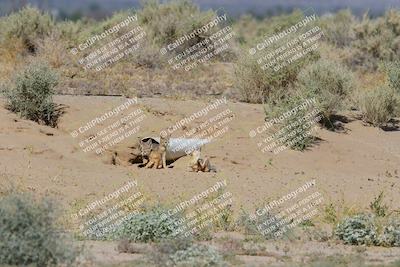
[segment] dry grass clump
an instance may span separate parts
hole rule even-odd
[[[387,86],[381,86],[373,90],[368,90],[360,93],[358,100],[359,105],[362,115],[362,120],[367,123],[374,125],[372,126],[381,127],[386,126],[390,121],[396,117],[396,110],[399,104],[397,97],[394,90]]]

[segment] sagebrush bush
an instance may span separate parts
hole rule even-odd
[[[192,32],[192,31],[201,27],[215,18],[216,13],[212,11],[204,12],[199,9],[193,2],[186,0],[176,0],[164,3],[161,3],[156,0],[151,1],[147,1],[138,14],[141,25],[144,25],[148,38],[155,41],[155,43],[161,47],[171,43],[183,36]],[[207,38],[210,34],[210,32],[206,32],[184,43],[181,47],[182,51]]]
[[[271,213],[267,212],[264,213],[260,216],[257,215],[255,219],[250,219],[250,214],[245,211],[242,211],[236,222],[236,227],[238,230],[250,235],[261,236],[267,240],[279,238],[273,234],[278,232],[281,228],[277,226],[274,230],[267,232],[265,231],[267,227],[262,223],[268,222],[268,227],[272,226],[277,224],[275,223],[279,221],[279,219],[277,216]],[[287,237],[290,231],[286,231],[283,235],[278,237]]]
[[[316,106],[320,111],[325,119],[329,119],[343,108],[343,103],[348,95],[351,93],[354,87],[354,78],[350,71],[338,63],[328,60],[322,59],[309,65],[300,72],[298,76],[298,82],[299,90],[301,90],[303,95],[309,98],[316,98]]]
[[[235,78],[236,86],[238,89],[244,102],[253,103],[262,103],[265,97],[272,89],[274,85],[269,83],[268,77],[258,64],[252,59],[248,57],[241,57],[238,61],[235,67]]]
[[[65,235],[62,234],[55,224],[57,217],[56,207],[51,201],[47,200],[38,201],[27,195],[17,194],[13,193],[0,199],[0,264],[20,265],[47,266],[55,266],[61,264],[66,264],[70,266],[78,254],[76,249],[72,247]]]
[[[348,217],[341,221],[336,227],[335,231],[335,235],[346,244],[355,245],[374,245],[378,243],[377,228],[375,224],[374,217],[370,215],[366,214],[360,214],[352,217]]]
[[[281,91],[285,91],[295,84],[298,75],[301,69],[311,61],[319,57],[318,53],[314,52],[284,67],[277,71],[268,68],[263,70],[261,65],[259,65],[255,59],[245,55],[238,59],[235,66],[235,78],[236,86],[240,93],[244,102],[255,103],[262,103],[269,98],[272,92]]]
[[[189,266],[199,267],[218,266],[227,266],[222,257],[217,250],[210,246],[194,243],[190,240],[186,239],[173,239],[169,240],[164,240],[157,244],[156,249],[153,253],[150,254],[150,258],[149,260],[157,266],[163,266],[167,267],[171,266],[182,266],[180,267]]]
[[[293,93],[277,97],[275,96],[268,99],[265,106],[266,117],[266,121],[271,120],[278,119],[286,113],[290,112],[292,114],[279,123],[275,124],[275,126],[268,134],[273,136],[278,148],[281,146],[285,146],[293,149],[302,151],[310,146],[315,140],[311,133],[313,128],[322,118],[319,114],[319,110],[315,110],[316,106],[315,97],[311,99],[307,99]]]
[[[195,30],[199,29],[216,18],[217,13],[213,11],[203,11],[190,0],[175,0],[167,2],[161,2],[157,0],[146,1],[142,9],[138,12],[139,22],[144,28],[146,32],[146,36],[147,40],[145,49],[140,51],[135,57],[135,62],[142,66],[157,67],[166,58],[160,55],[160,49],[176,41],[180,38],[191,33]],[[214,33],[223,28],[223,22],[211,28],[207,31],[197,35],[195,37],[185,41],[173,50],[172,55],[178,54],[195,45],[209,38]],[[233,53],[229,47],[228,49],[214,56],[213,59],[223,60],[229,57],[232,57]],[[189,53],[194,54],[200,50],[196,49]],[[167,55],[169,59],[171,54],[169,53]]]
[[[52,17],[48,14],[44,13],[37,9],[29,6],[27,6],[19,11],[10,15],[6,17],[0,18],[0,34],[8,40],[15,38],[20,38],[24,43],[29,52],[36,52],[36,42],[38,38],[42,38],[50,34],[54,26],[54,21]]]
[[[57,22],[55,31],[59,33],[60,36],[65,43],[66,46],[70,48],[77,46],[79,43],[84,42],[88,37],[89,39],[90,35],[87,31],[87,29],[90,29],[92,25],[91,26],[88,22],[84,23],[84,22],[80,20],[76,21],[72,21],[66,20],[67,21],[63,21]]]
[[[36,122],[55,127],[57,123],[60,114],[55,103],[53,103],[52,97],[54,92],[53,90],[58,82],[58,75],[45,64],[40,62],[33,62],[16,76],[14,87],[6,92],[7,101],[7,108],[13,112],[20,114],[21,117],[32,120]]]
[[[389,62],[386,66],[386,74],[387,72],[389,86],[396,91],[396,93],[400,95],[400,61],[396,61],[392,62]]]
[[[277,62],[269,66],[267,60],[257,62],[268,54],[272,54],[279,49],[286,46],[289,41],[293,41],[293,36],[287,36],[282,38],[278,41],[271,44],[266,48],[256,52],[253,56],[248,53],[250,48],[254,48],[258,43],[262,43],[267,36],[272,36],[289,28],[304,18],[304,14],[300,11],[296,10],[290,14],[282,15],[264,19],[262,23],[256,21],[252,21],[245,17],[238,22],[235,28],[238,32],[238,36],[240,42],[244,43],[242,56],[236,62],[234,75],[236,88],[238,89],[244,102],[255,103],[262,103],[269,97],[272,92],[288,90],[296,81],[298,73],[307,65],[320,57],[319,52],[315,50],[288,64],[285,60],[279,58],[285,54],[282,52],[278,53],[269,60],[272,62],[275,58]],[[298,36],[306,31],[306,27],[298,30],[295,36]],[[301,43],[302,51],[309,47]],[[249,36],[247,40],[242,36]],[[285,57],[287,58],[292,57],[293,55]]]
[[[374,199],[370,204],[370,208],[373,213],[377,216],[380,217],[384,217],[388,215],[388,213],[389,207],[383,203],[384,197],[384,192],[382,191],[378,196],[374,198]]]
[[[150,210],[140,213],[134,216],[128,220],[123,222],[114,232],[110,234],[109,239],[126,240],[130,241],[145,242],[157,241],[174,236],[175,230],[179,226],[178,221],[178,217],[171,217],[165,216],[168,214],[166,209],[159,207],[155,207]]]
[[[325,34],[325,37],[328,42],[333,44],[338,47],[342,47],[349,46],[355,37],[353,26],[355,24],[356,20],[351,11],[352,10],[346,9],[348,10],[342,10],[334,14],[327,15],[321,18],[320,23],[323,30]]]
[[[384,227],[383,232],[379,239],[379,243],[381,246],[392,247],[400,247],[400,220],[397,218],[392,218],[386,226]]]
[[[154,42],[149,40],[145,40],[138,53],[133,54],[133,59],[134,63],[140,67],[144,67],[152,69],[157,68],[161,68],[164,64],[163,60],[160,55],[160,49],[158,45],[154,44]]]
[[[400,10],[391,9],[393,10],[388,10],[384,16],[373,19],[369,18],[367,14],[364,16],[362,20],[354,25],[355,38],[351,45],[354,52],[351,58],[351,65],[359,67],[363,69],[376,69],[381,61],[392,61],[397,59],[400,51],[400,38],[398,38],[400,31]]]
[[[357,98],[359,108],[361,112],[363,121],[378,127],[382,127],[387,125],[396,115],[399,103],[398,97],[393,89],[389,87],[385,86],[381,86],[373,90],[366,90],[360,93]]]

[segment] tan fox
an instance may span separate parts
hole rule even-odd
[[[216,172],[216,170],[210,163],[209,159],[206,156],[203,160],[201,157],[201,153],[200,150],[194,150],[191,154],[191,159],[189,165],[190,168],[195,172]]]
[[[169,141],[170,136],[161,136],[160,139],[160,144],[157,146],[151,147],[151,150],[148,156],[149,161],[148,162],[145,167],[146,168],[167,168],[166,161],[166,153]]]

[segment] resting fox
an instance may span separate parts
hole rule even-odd
[[[216,172],[216,170],[210,163],[209,159],[206,156],[203,160],[201,157],[201,153],[200,150],[194,150],[191,154],[191,159],[189,165],[190,168],[195,172]]]

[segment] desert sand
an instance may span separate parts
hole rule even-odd
[[[2,107],[0,109],[0,171],[8,178],[0,182],[4,185],[12,183],[22,189],[50,195],[67,205],[77,200],[85,202],[93,200],[118,188],[131,179],[137,180],[140,188],[153,199],[171,202],[189,197],[204,190],[218,181],[226,179],[228,189],[234,196],[234,207],[253,208],[267,199],[273,199],[296,188],[309,180],[316,179],[316,187],[328,202],[341,202],[365,208],[382,190],[393,209],[400,209],[399,193],[400,165],[400,131],[384,131],[377,128],[367,127],[355,120],[344,124],[345,131],[337,132],[320,129],[316,134],[320,140],[309,149],[303,152],[286,150],[276,155],[271,152],[262,153],[257,146],[257,136],[253,139],[249,137],[249,131],[262,124],[264,119],[264,113],[262,105],[228,102],[227,105],[236,117],[228,123],[229,130],[204,147],[203,154],[209,156],[218,173],[195,173],[187,171],[188,156],[175,161],[168,169],[145,169],[129,162],[135,149],[130,148],[135,145],[139,137],[150,136],[158,136],[160,130],[199,110],[213,101],[209,100],[181,100],[154,98],[139,98],[136,108],[140,107],[146,115],[139,132],[127,138],[99,156],[93,151],[85,153],[79,146],[77,138],[73,139],[70,133],[94,118],[127,101],[123,97],[80,96],[57,96],[54,101],[65,106],[65,113],[55,129],[22,119]],[[111,154],[117,152],[121,160],[121,165],[111,165]],[[125,116],[129,110],[125,110],[118,116]],[[202,121],[196,120],[188,128]],[[100,131],[103,125],[96,125]]]

